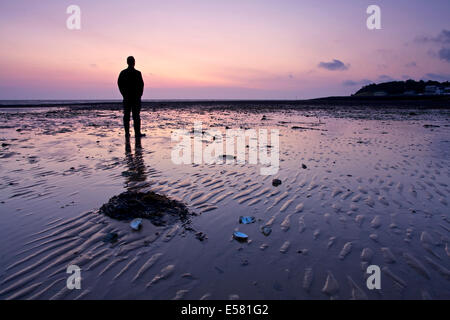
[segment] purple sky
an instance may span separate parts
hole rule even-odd
[[[142,71],[145,83],[144,99],[300,99],[353,93],[366,83],[408,79],[450,80],[450,0],[347,1],[325,0],[320,1],[280,0],[232,0],[222,1],[200,0],[182,1],[116,0],[30,1],[1,1],[0,35],[2,43],[0,55],[0,99],[119,99],[120,95],[116,87],[117,74],[126,67],[125,60],[128,55],[135,55],[137,69]],[[368,30],[366,26],[366,8],[373,3],[381,7],[382,30]],[[66,9],[71,3],[81,7],[81,30],[68,30],[66,26]]]

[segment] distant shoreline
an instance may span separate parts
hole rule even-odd
[[[437,95],[435,96],[388,96],[376,97],[354,96],[344,96],[330,97],[302,100],[222,100],[218,99],[198,100],[142,100],[142,108],[179,108],[196,106],[201,107],[242,108],[242,109],[259,107],[268,108],[278,108],[282,109],[289,108],[309,109],[322,108],[331,108],[341,106],[361,108],[407,108],[430,109],[450,109],[450,95]],[[81,107],[113,109],[121,108],[122,104],[121,100],[16,100],[5,100],[0,102],[0,109],[13,108],[59,107]]]

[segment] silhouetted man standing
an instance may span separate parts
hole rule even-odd
[[[126,136],[129,136],[129,131],[130,113],[132,112],[134,125],[135,137],[139,137],[143,136],[140,130],[140,119],[141,99],[144,88],[144,83],[142,77],[141,72],[135,69],[135,58],[131,56],[127,58],[128,68],[122,71],[121,72],[118,79],[118,83],[119,89],[123,97],[124,114],[123,119],[125,132]]]

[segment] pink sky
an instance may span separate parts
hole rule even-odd
[[[126,56],[135,55],[136,67],[144,75],[146,99],[290,99],[351,94],[368,81],[380,82],[392,79],[450,79],[450,62],[440,55],[440,50],[449,47],[450,40],[442,36],[450,27],[448,20],[450,2],[446,0],[429,2],[417,0],[379,1],[240,1],[123,1],[115,0],[101,1],[27,1],[18,0],[1,3],[0,31],[2,46],[0,53],[0,99],[119,99],[120,95],[116,87],[117,74],[126,67]],[[382,10],[382,30],[368,30],[366,26],[366,9],[369,4],[378,4]],[[66,25],[66,9],[71,3],[81,7],[81,30],[67,30]],[[334,60],[340,60],[346,67],[339,70],[331,70],[319,67],[320,62],[330,63]]]

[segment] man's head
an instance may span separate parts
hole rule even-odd
[[[133,56],[129,56],[127,59],[127,63],[129,67],[134,67],[135,65],[135,60]]]

